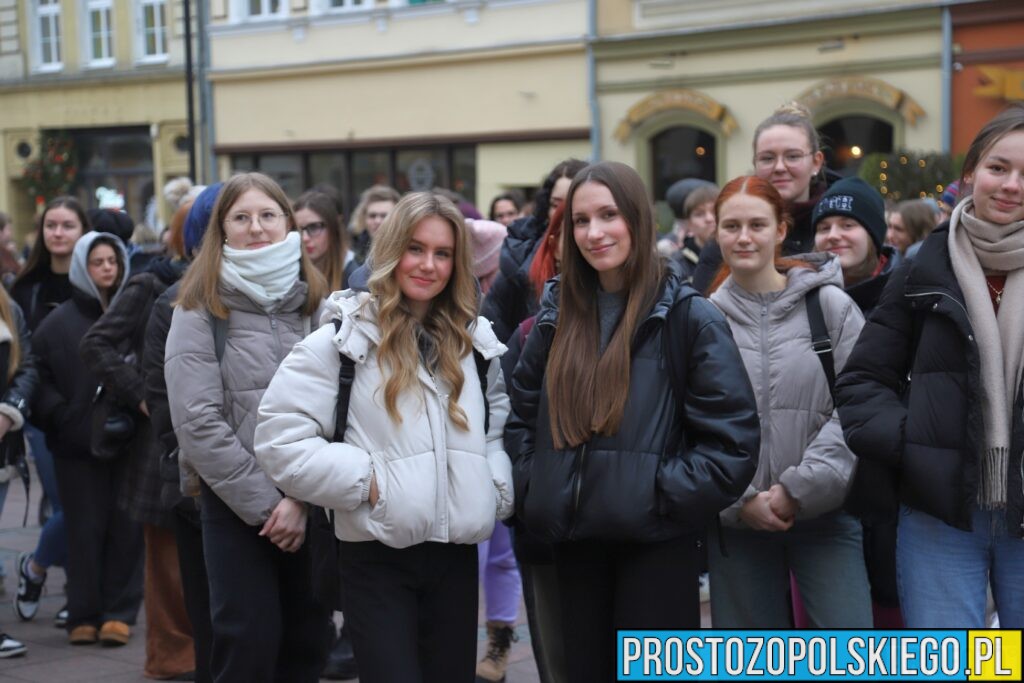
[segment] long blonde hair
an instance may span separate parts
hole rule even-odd
[[[236,174],[225,183],[218,196],[198,254],[181,281],[180,292],[174,306],[180,306],[187,310],[204,308],[217,318],[226,319],[229,313],[219,294],[221,264],[225,239],[224,224],[229,210],[244,193],[251,189],[257,190],[274,200],[287,218],[289,231],[295,231],[294,219],[287,196],[276,182],[266,175],[256,172]],[[303,310],[304,315],[312,316],[328,293],[326,281],[303,251],[300,258],[300,278],[308,284],[307,298]]]
[[[465,431],[469,429],[466,415],[458,402],[465,381],[460,360],[473,350],[470,326],[477,318],[477,291],[472,273],[471,250],[464,218],[450,200],[430,192],[410,193],[400,200],[384,222],[373,242],[370,257],[373,269],[367,285],[377,304],[377,320],[381,335],[377,358],[387,378],[384,387],[385,408],[393,421],[402,423],[397,404],[399,395],[415,386],[420,354],[417,343],[418,333],[427,334],[433,344],[437,375],[451,388],[451,398],[448,402],[448,416],[457,427]],[[441,218],[451,226],[455,244],[452,273],[444,290],[434,298],[422,324],[414,317],[404,299],[395,272],[422,220],[433,216]]]
[[[5,288],[0,287],[0,317],[7,326],[11,334],[11,338],[9,344],[8,365],[6,378],[9,383],[16,373],[21,361],[21,353],[19,331],[19,326],[14,318],[11,299]]]

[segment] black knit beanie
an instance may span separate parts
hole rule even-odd
[[[849,177],[834,183],[824,194],[815,207],[812,217],[812,225],[816,227],[821,219],[834,215],[848,216],[860,223],[868,233],[876,249],[876,253],[881,254],[887,228],[885,220],[885,211],[884,202],[879,192],[859,177]]]

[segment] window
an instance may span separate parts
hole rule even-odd
[[[818,127],[826,157],[827,167],[845,176],[857,174],[864,156],[877,152],[885,153],[893,151],[894,130],[892,125],[876,117],[865,115],[850,115],[832,119]]]
[[[253,18],[275,17],[281,14],[282,6],[282,0],[245,0],[245,5],[248,17]]]
[[[669,186],[682,178],[699,178],[716,182],[716,149],[715,138],[710,134],[702,130],[687,126],[676,126],[663,131],[651,139],[652,179],[654,198],[659,201],[664,198]]]
[[[54,71],[62,69],[61,44],[61,11],[60,0],[36,0],[35,6],[36,22],[36,51],[37,69],[41,71]]]
[[[324,4],[327,10],[346,9],[356,9],[372,7],[373,3],[373,0],[324,0]]]
[[[85,12],[87,19],[85,23],[85,35],[86,63],[90,66],[109,66],[114,63],[113,44],[113,36],[111,27],[112,15],[112,0],[87,0],[85,4]]]
[[[167,57],[167,39],[166,0],[139,0],[139,47],[140,61],[165,61]]]

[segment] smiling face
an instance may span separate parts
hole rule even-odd
[[[964,178],[972,187],[975,215],[979,218],[998,225],[1007,225],[1024,219],[1024,130],[1018,130],[1009,133],[998,139],[981,157],[977,167]]]
[[[44,244],[51,256],[62,257],[70,256],[76,243],[83,233],[83,226],[76,212],[66,207],[60,206],[52,208],[45,213],[43,220],[43,236]]]
[[[873,247],[870,236],[865,228],[856,220],[847,216],[836,215],[823,218],[816,224],[815,243],[816,251],[828,252],[836,255],[844,272],[856,269],[870,259]]]
[[[734,273],[750,276],[762,274],[775,268],[774,264],[776,249],[785,237],[785,226],[779,223],[771,204],[759,197],[744,193],[737,193],[719,206],[718,224],[716,233],[724,261]]]
[[[754,158],[756,175],[772,184],[786,202],[805,201],[809,198],[810,184],[815,174],[820,170],[825,158],[820,151],[812,153],[811,144],[805,132],[799,128],[787,125],[775,125],[764,130],[757,139]]]
[[[116,252],[110,244],[100,243],[91,249],[87,258],[87,271],[90,278],[100,292],[106,293],[116,282],[120,270]]]
[[[394,273],[400,289],[410,309],[417,318],[423,320],[433,299],[443,292],[451,277],[454,265],[455,245],[454,228],[444,219],[436,215],[424,218],[416,225],[410,242]]]
[[[598,182],[585,182],[577,188],[572,199],[571,210],[573,238],[583,257],[597,273],[602,287],[605,291],[616,292],[623,288],[623,267],[629,257],[632,245],[631,231],[617,206],[609,188]]]
[[[227,246],[237,249],[258,249],[284,240],[288,231],[288,221],[283,208],[271,197],[257,189],[248,189],[231,206],[227,212],[224,227]]]
[[[296,225],[301,234],[303,249],[310,259],[315,263],[319,262],[325,255],[329,247],[329,238],[327,226],[322,217],[310,208],[302,208],[295,212]]]

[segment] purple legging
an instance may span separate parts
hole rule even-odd
[[[511,543],[509,528],[499,521],[495,525],[491,538],[478,544],[479,574],[483,582],[487,621],[515,623],[517,619],[522,587],[520,576]]]

